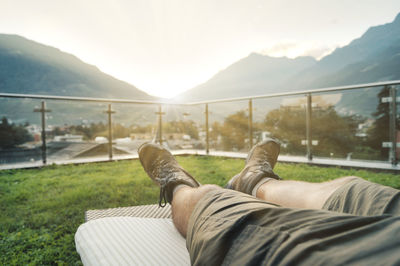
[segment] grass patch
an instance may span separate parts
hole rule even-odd
[[[74,235],[79,225],[84,222],[84,211],[90,209],[98,209],[158,203],[159,188],[146,176],[138,160],[107,163],[97,163],[82,165],[51,166],[40,169],[24,170],[0,171],[0,255],[0,265],[40,264],[81,265],[79,255],[75,252]],[[374,182],[394,187],[400,189],[400,179],[393,174],[354,170],[346,170],[335,168],[326,168],[296,164],[278,164],[275,171],[285,179],[301,180],[313,182],[318,182],[329,180],[348,175],[357,175]],[[222,158],[193,156],[187,157],[178,157],[178,162],[198,179],[203,184],[209,183],[223,186],[235,174],[244,166],[244,160]]]

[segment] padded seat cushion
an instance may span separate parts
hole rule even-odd
[[[84,265],[190,265],[190,261],[189,254],[186,248],[186,241],[179,233],[174,226],[171,219],[144,218],[132,217],[107,217],[90,221],[83,224],[79,227],[75,235],[76,248]]]

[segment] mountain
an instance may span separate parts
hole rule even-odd
[[[284,57],[276,58],[255,53],[252,53],[247,57],[233,64],[224,70],[218,73],[205,83],[198,86],[178,96],[177,100],[195,101],[245,96],[270,93],[285,80],[302,71],[318,63],[313,57],[299,57],[295,59],[291,59]]]
[[[327,87],[345,85],[394,80],[400,79],[400,56],[400,15],[399,13],[393,22],[382,25],[369,28],[360,38],[354,40],[348,45],[344,47],[336,49],[333,53],[323,58],[316,64],[310,68],[298,73],[289,80],[283,83],[281,88],[290,86],[292,90],[300,90]]]
[[[142,100],[150,100],[155,98],[127,83],[116,79],[102,72],[94,66],[85,63],[76,57],[49,46],[43,45],[16,35],[12,35],[0,34],[0,92],[9,93],[40,94],[75,96],[81,96],[107,98],[122,98]]]
[[[251,54],[218,73],[208,81],[178,96],[177,99],[182,101],[201,100],[207,100],[245,96],[259,95],[272,93],[305,90],[336,86],[394,80],[400,79],[400,13],[393,22],[369,28],[360,38],[354,40],[348,45],[338,49],[318,61],[308,57],[300,57],[295,59],[281,58],[274,58],[257,54]],[[352,99],[342,97],[341,105],[350,103]],[[362,108],[361,104],[357,107]]]
[[[96,67],[83,62],[75,56],[65,53],[55,48],[34,42],[19,36],[0,34],[0,92],[7,93],[35,94],[105,98],[119,98],[139,100],[158,100],[151,96],[127,83],[116,79],[102,72]],[[53,101],[47,100],[47,107],[53,111],[47,115],[47,125],[83,124],[102,121],[104,123],[108,122],[105,112],[107,106],[102,103],[96,103],[61,101]],[[0,117],[6,117],[16,123],[40,124],[40,114],[32,112],[34,108],[40,105],[40,100],[0,98]],[[141,105],[131,105],[113,104],[113,108],[116,112],[114,116],[114,121],[127,124],[142,123],[153,123],[156,119],[154,112],[156,107],[145,107]]]

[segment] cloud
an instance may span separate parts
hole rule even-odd
[[[317,59],[318,60],[331,53],[339,46],[330,47],[326,46],[317,47],[316,45],[316,47],[312,47],[304,51],[305,52],[301,55],[307,56],[311,56]]]
[[[276,57],[280,57],[285,56],[289,58],[295,58],[301,56],[312,56],[318,60],[325,56],[329,54],[340,45],[332,45],[328,46],[316,41],[299,42],[293,41],[284,41],[282,42],[276,43],[271,46],[264,49],[260,52],[262,54]]]

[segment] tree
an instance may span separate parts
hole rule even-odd
[[[217,144],[218,138],[220,135],[221,130],[222,126],[219,122],[216,121],[212,123],[210,132],[209,133],[209,137],[211,142],[215,145]]]
[[[222,148],[225,150],[244,150],[246,147],[246,139],[249,139],[248,132],[248,116],[245,111],[242,110],[229,116],[225,119],[223,124],[221,125],[217,122],[212,125],[212,131],[211,138],[214,139],[218,136],[221,136]]]
[[[18,145],[25,143],[25,142],[33,140],[32,136],[28,132],[23,125],[18,125],[10,124],[7,118],[3,116],[0,126],[0,148],[12,148]]]
[[[198,129],[195,122],[191,120],[186,120],[188,121],[175,121],[167,122],[163,124],[163,130],[167,133],[179,133],[188,135],[193,139],[198,139],[199,137],[198,133]]]
[[[313,132],[313,138],[319,141],[317,146],[313,148],[316,154],[322,156],[329,156],[332,154],[336,157],[346,157],[347,154],[354,151],[356,146],[358,143],[356,136],[357,127],[359,123],[359,119],[355,116],[350,115],[348,116],[340,116],[332,106],[325,108],[319,108],[313,111],[313,124],[312,128]]]
[[[70,127],[70,131],[74,134],[83,135],[85,140],[92,140],[99,136],[108,138],[108,125],[98,122],[100,123],[92,123],[88,126],[89,125],[74,125]],[[125,126],[119,123],[113,123],[112,130],[113,138],[121,138],[130,137],[130,133],[152,133],[154,126],[150,124],[145,126],[132,125],[130,126]]]
[[[283,107],[270,111],[266,116],[264,121],[265,121],[266,130],[270,132],[272,137],[274,137],[286,143],[287,145],[287,149],[290,153],[297,154],[304,154],[304,146],[301,145],[301,140],[305,139],[305,110],[302,108]]]
[[[154,128],[155,126],[151,124],[149,124],[144,126],[136,125],[132,125],[130,128],[132,133],[137,133],[146,134],[144,133],[151,134],[154,130]]]
[[[336,111],[332,105],[328,107],[314,108],[312,115],[312,136],[313,140],[318,140],[318,145],[313,147],[314,153],[320,156],[329,156],[333,153],[336,157],[339,156],[343,157],[353,150],[357,142],[355,136],[357,126],[359,121],[353,116],[340,116]],[[270,111],[265,118],[265,123],[266,129],[270,132],[272,136],[282,140],[286,145],[286,151],[292,154],[304,154],[305,148],[301,141],[306,139],[306,114],[304,108],[283,106],[283,107]]]
[[[85,140],[92,140],[97,136],[108,136],[107,130],[108,130],[107,126],[101,122],[97,123],[91,123],[89,126],[85,125],[73,125],[69,128],[72,134],[82,135]]]

